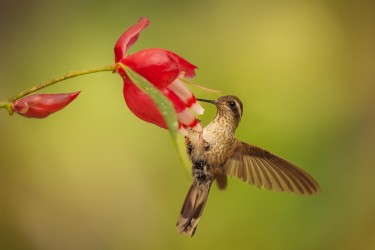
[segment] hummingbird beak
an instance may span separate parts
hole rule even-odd
[[[198,102],[199,101],[210,103],[216,105],[217,103],[217,101],[215,100],[209,100],[197,98]]]

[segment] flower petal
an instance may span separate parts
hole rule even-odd
[[[179,96],[180,99],[185,103],[186,107],[191,108],[195,113],[199,115],[203,114],[204,110],[201,106],[197,101],[193,93],[185,86],[181,80],[177,78],[176,80],[171,83],[168,87],[168,89],[169,89]]]
[[[142,50],[127,57],[122,60],[121,62],[145,78],[156,87],[160,89],[164,88],[173,82],[178,76],[180,74],[179,65],[176,63],[175,58],[169,51],[162,49],[154,49],[148,49]]]
[[[178,132],[184,136],[187,136],[188,135],[188,131],[183,127],[181,126],[183,125],[179,124]]]
[[[138,88],[135,84],[131,82],[128,78],[124,77],[124,85],[123,94],[126,102],[129,108],[136,116],[145,121],[156,125],[163,128],[168,128],[161,114],[156,105],[151,98],[151,97]],[[172,102],[175,109],[180,128],[191,128],[200,132],[202,129],[197,120],[191,112],[187,109],[182,101],[175,93],[170,90],[165,88],[160,91]],[[182,129],[178,131],[183,133]]]
[[[187,109],[184,110],[180,112],[177,112],[177,118],[180,124],[185,128],[190,128],[198,132],[202,132],[202,128],[200,124],[193,114]]]
[[[152,123],[158,126],[163,128],[167,128],[167,126],[155,103],[153,101],[150,96],[145,93],[127,78],[124,78],[124,82],[123,93],[125,101],[130,110],[139,118],[147,122]]]
[[[115,61],[116,63],[120,61],[121,59],[125,58],[127,52],[130,48],[137,40],[141,31],[147,27],[150,23],[150,21],[146,18],[145,17],[141,17],[137,23],[132,26],[126,31],[121,35],[116,44],[114,49],[115,55]]]
[[[178,122],[185,128],[190,128],[197,131],[197,132],[201,132],[202,128],[195,116],[187,109],[184,102],[172,91],[167,88],[161,90],[163,94],[169,98],[169,99],[173,104],[175,108]]]
[[[160,89],[165,87],[172,83],[178,77],[191,77],[195,76],[195,71],[196,67],[174,53],[164,49],[154,48],[142,50],[122,59],[121,62],[144,77],[150,82]],[[119,71],[120,75],[124,72]]]
[[[184,76],[182,77],[191,78],[193,77],[197,74],[195,74],[195,69],[198,67],[194,65],[187,61],[183,58],[172,52],[168,51],[171,57],[173,57],[178,66],[180,73],[184,73]]]

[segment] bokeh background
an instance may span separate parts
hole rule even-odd
[[[320,183],[323,190],[318,196],[305,197],[257,189],[232,178],[225,193],[214,187],[194,239],[176,234],[175,223],[191,180],[172,145],[167,132],[137,119],[127,108],[122,97],[122,81],[118,75],[107,72],[72,79],[42,91],[56,93],[83,90],[78,99],[65,109],[43,120],[28,119],[15,115],[10,117],[4,109],[0,111],[0,249],[71,249],[281,249],[375,249],[375,114],[375,9],[372,1],[225,1],[221,0],[159,1],[95,1],[73,0],[58,1],[44,0],[0,0],[0,99],[5,99],[35,84],[58,76],[70,70],[88,69],[111,64],[113,60],[113,47],[120,34],[144,15],[153,22],[142,34],[132,51],[153,47],[161,47],[173,51],[200,67],[193,82],[241,97],[245,107],[243,120],[236,135],[243,140],[267,149],[295,163],[313,175]],[[207,112],[201,118],[206,125],[214,116],[215,108],[205,105]],[[215,94],[191,87],[198,97],[217,98]]]

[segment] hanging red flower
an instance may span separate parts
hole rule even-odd
[[[164,49],[154,48],[142,50],[130,55],[125,55],[130,48],[137,40],[141,31],[147,27],[150,23],[148,19],[143,17],[134,25],[121,35],[114,48],[115,56],[115,62],[127,66],[145,78],[170,100],[174,107],[176,112],[180,132],[185,133],[185,128],[190,128],[200,132],[202,129],[200,124],[190,110],[194,111],[198,115],[203,113],[203,109],[197,101],[193,94],[183,83],[182,78],[190,78],[195,76],[195,70],[197,67],[176,54]],[[138,117],[143,120],[154,124],[163,128],[167,128],[166,124],[160,112],[151,97],[138,88],[129,78],[123,68],[119,67],[117,71],[123,79],[124,84],[123,91],[124,98],[130,110]]]

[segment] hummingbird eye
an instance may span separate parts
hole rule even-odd
[[[236,103],[233,101],[229,101],[228,104],[228,106],[232,109],[236,107]]]

